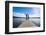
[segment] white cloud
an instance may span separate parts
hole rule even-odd
[[[41,17],[38,15],[29,15],[29,17]]]
[[[13,16],[22,17],[27,17],[22,13],[15,13],[14,11]]]
[[[40,17],[40,8],[33,8],[32,13],[33,14],[29,14],[29,17]],[[14,12],[13,14],[15,14],[13,16],[21,17],[25,17],[27,16],[23,13],[18,13]]]
[[[14,13],[13,16],[22,17],[26,17],[26,15],[22,13]],[[29,17],[41,17],[38,15],[33,15],[29,14]]]

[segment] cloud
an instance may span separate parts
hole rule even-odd
[[[22,17],[27,17],[22,13],[15,13],[14,11],[13,16]]]
[[[26,17],[26,15],[22,13],[14,13],[13,16],[22,17]],[[33,15],[29,14],[29,17],[40,17],[40,15]]]
[[[29,17],[40,17],[40,8],[33,8],[31,14],[29,14]],[[25,17],[27,16],[23,13],[21,13],[13,12],[13,16],[21,17]]]

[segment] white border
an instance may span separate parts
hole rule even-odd
[[[16,32],[27,31],[36,31],[43,30],[43,5],[39,5],[31,4],[24,4],[14,3],[10,3],[9,6],[9,31],[12,32]],[[12,28],[13,26],[13,20],[12,22],[13,18],[13,14],[12,10],[14,10],[12,8],[13,6],[18,7],[40,7],[41,11],[40,9],[40,15],[41,13],[40,18],[40,22],[41,26],[39,27],[35,27],[34,29],[34,27],[22,28]]]

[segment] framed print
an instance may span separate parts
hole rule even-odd
[[[6,34],[10,34],[23,33],[27,33],[40,32],[44,32],[45,30],[45,3],[32,2],[28,2],[16,1],[6,1],[5,4],[5,32]]]

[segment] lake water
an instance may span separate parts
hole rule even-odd
[[[27,19],[26,18],[22,17],[17,17],[19,18],[13,18],[13,28],[18,28],[22,23],[23,22]],[[32,27],[40,27],[40,17],[31,17],[33,18],[29,18],[28,20],[32,22]]]

